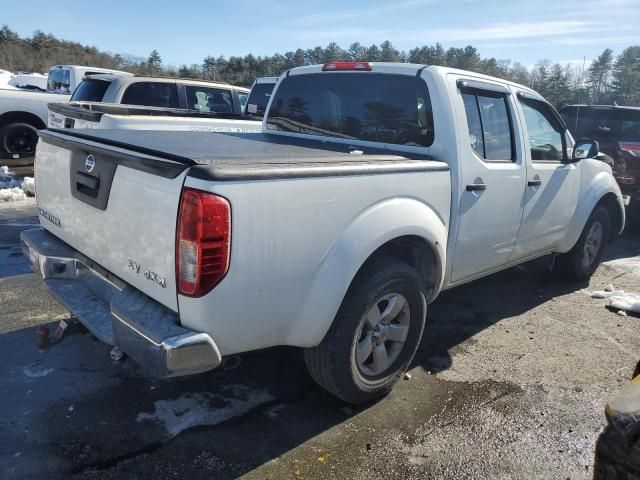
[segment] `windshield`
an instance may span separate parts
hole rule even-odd
[[[257,83],[251,89],[247,103],[246,113],[252,115],[263,115],[274,87],[275,87],[275,83]]]
[[[613,140],[640,141],[640,109],[597,108],[589,107],[579,107],[573,106],[563,108],[560,112],[573,136],[576,138],[591,138],[597,140],[602,138]]]
[[[47,91],[54,93],[70,94],[70,70],[67,68],[53,68],[49,71],[47,87]]]
[[[111,83],[110,81],[106,81],[94,79],[85,79],[77,87],[72,96],[71,101],[90,101],[101,102],[107,89]]]
[[[320,74],[294,75],[284,78],[274,95],[267,120],[267,129],[292,132],[412,146],[428,146],[432,144],[434,135],[432,109],[428,90],[425,81],[414,76],[371,73],[324,73]]]

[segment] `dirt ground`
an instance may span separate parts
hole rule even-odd
[[[212,372],[183,380],[161,381],[146,378],[133,361],[113,362],[108,348],[79,328],[71,328],[61,343],[43,352],[35,348],[35,328],[69,316],[46,292],[38,278],[29,273],[17,243],[19,230],[37,225],[33,200],[0,206],[0,477],[10,479],[43,478],[105,479],[234,478],[241,476],[258,479],[395,478],[589,479],[593,475],[593,447],[605,422],[603,405],[629,378],[640,356],[640,318],[616,314],[586,292],[612,284],[617,288],[640,293],[640,232],[630,230],[609,249],[608,259],[588,285],[561,283],[545,275],[542,261],[515,268],[444,293],[428,310],[428,327],[408,379],[401,381],[390,396],[368,407],[353,408],[326,394],[309,379],[298,350],[283,348],[244,355],[237,370]]]

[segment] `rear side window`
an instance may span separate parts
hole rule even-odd
[[[231,90],[196,86],[185,86],[187,102],[187,108],[203,112],[229,113],[233,113],[233,103]]]
[[[173,83],[145,82],[138,82],[129,86],[123,95],[121,103],[129,105],[152,106],[170,108],[178,108],[177,86]]]
[[[472,148],[478,156],[488,161],[497,161],[512,162],[515,157],[513,147],[513,133],[505,94],[490,92],[464,92],[462,94],[467,120],[469,132],[469,141]]]
[[[71,100],[74,101],[88,101],[101,102],[107,89],[112,82],[93,79],[86,79],[81,82],[73,93]]]
[[[272,102],[267,121],[267,128],[282,131],[412,146],[428,146],[432,144],[434,135],[433,118],[429,94],[425,81],[414,76],[370,73],[325,73],[319,74],[290,76],[283,79]]]
[[[263,115],[266,109],[266,107],[271,96],[275,83],[258,83],[253,86],[248,99],[246,113],[253,115]]]

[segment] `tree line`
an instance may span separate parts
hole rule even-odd
[[[153,50],[147,59],[105,52],[94,47],[57,38],[38,30],[30,37],[22,38],[7,25],[0,29],[0,68],[12,71],[46,72],[53,64],[75,64],[117,69],[139,74],[171,76],[223,81],[240,86],[250,86],[255,78],[263,76],[277,76],[287,69],[298,66],[344,60],[365,61],[402,62],[447,66],[487,74],[529,86],[558,106],[564,103],[590,103],[640,106],[640,46],[629,46],[616,55],[608,48],[589,64],[584,66],[554,63],[543,59],[530,69],[516,61],[482,57],[477,48],[470,46],[446,49],[440,44],[416,47],[407,51],[398,50],[390,41],[368,46],[356,42],[344,49],[334,42],[327,45],[264,56],[206,56],[200,64],[182,65],[165,65],[158,50]]]

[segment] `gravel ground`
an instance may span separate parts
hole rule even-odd
[[[588,285],[559,283],[545,274],[542,261],[515,268],[442,294],[429,310],[425,335],[408,379],[401,381],[389,397],[369,407],[353,408],[317,389],[306,373],[298,350],[284,348],[244,355],[239,368],[173,381],[148,380],[132,361],[112,362],[105,346],[74,325],[60,344],[40,352],[35,346],[35,327],[69,317],[66,311],[48,295],[37,278],[28,272],[17,246],[17,232],[38,222],[33,202],[18,202],[10,206],[0,206],[0,407],[0,478],[43,478],[112,479],[135,478],[305,478],[395,478],[590,479],[593,474],[593,448],[604,423],[603,405],[629,378],[640,354],[640,319],[607,310],[603,300],[592,299],[585,291],[600,290],[610,283],[622,289],[640,292],[640,234],[630,231],[609,249],[608,259]]]

